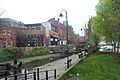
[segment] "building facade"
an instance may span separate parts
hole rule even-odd
[[[23,27],[19,25],[22,23],[18,22],[17,22],[11,19],[7,18],[1,18],[0,21],[0,48],[9,47],[16,47],[16,31],[19,30],[20,27]]]
[[[65,28],[63,24],[58,21],[60,20],[55,20],[55,18],[51,18],[51,19],[45,22],[32,24],[25,24],[21,22],[13,20],[14,19],[4,18],[2,19],[0,19],[0,48],[9,47],[21,47],[38,46],[43,46],[56,45],[60,45],[58,44],[62,43],[60,42],[65,40]]]
[[[24,29],[23,27],[20,33],[22,33],[18,35],[17,40],[17,46],[19,47],[23,47],[36,46],[43,46],[45,42],[44,43],[45,31],[45,27],[42,27],[44,26],[40,23],[35,23],[37,24],[27,24],[23,25],[26,27]]]

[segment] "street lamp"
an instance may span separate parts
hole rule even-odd
[[[71,67],[70,66],[69,63],[69,61],[68,48],[68,24],[67,11],[63,9],[62,9],[60,14],[59,17],[64,17],[62,13],[64,10],[65,14],[66,22],[65,20],[66,24],[65,22],[66,29],[66,43],[67,51],[66,49],[67,57],[67,68]]]
[[[86,40],[85,29],[84,28],[80,30],[83,31],[83,35],[84,47],[85,47]]]

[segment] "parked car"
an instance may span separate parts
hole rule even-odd
[[[108,52],[112,51],[113,47],[110,45],[106,45],[99,47],[99,51],[103,51]]]

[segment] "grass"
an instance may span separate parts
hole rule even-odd
[[[87,58],[87,59],[80,63],[79,63],[75,66],[67,73],[63,76],[64,77],[59,80],[120,80],[120,58],[117,56],[113,54],[93,54],[91,55]]]

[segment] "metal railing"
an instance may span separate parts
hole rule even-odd
[[[56,69],[47,70],[43,71],[39,71],[41,70],[39,68],[35,68],[37,69],[34,69],[30,72],[29,73],[26,69],[23,74],[21,73],[14,74],[9,76],[4,76],[0,78],[0,80],[47,80],[51,78],[53,78],[53,80],[57,78],[57,76]],[[6,71],[7,71],[7,70],[6,69]]]

